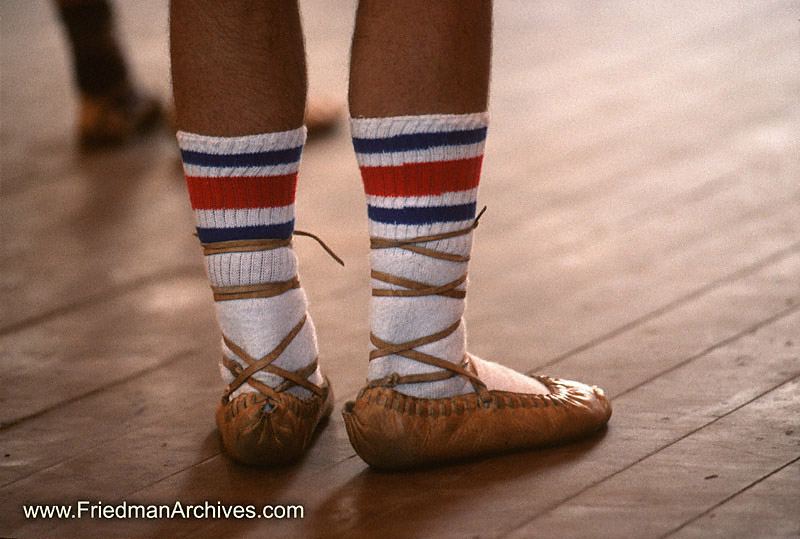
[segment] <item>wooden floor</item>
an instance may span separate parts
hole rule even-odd
[[[799,537],[800,531],[800,13],[793,1],[711,2],[497,1],[490,132],[480,202],[490,207],[477,232],[468,311],[471,351],[527,372],[552,374],[598,384],[613,397],[614,415],[606,432],[581,444],[412,473],[386,474],[370,471],[349,446],[339,411],[363,383],[366,371],[368,298],[366,212],[345,121],[333,137],[311,142],[304,156],[298,198],[298,227],[321,234],[348,263],[343,270],[310,241],[297,239],[302,276],[319,332],[321,358],[337,393],[337,409],[301,463],[284,469],[258,470],[238,466],[222,455],[212,417],[222,388],[216,372],[218,337],[173,137],[166,131],[115,153],[80,156],[73,141],[75,104],[64,40],[51,6],[45,0],[0,2],[2,81],[1,283],[0,536],[395,537]],[[122,503],[302,504],[303,520],[152,520],[24,519],[24,504],[75,504],[79,501]],[[344,97],[353,1],[305,2],[312,94]],[[138,81],[166,98],[169,92],[165,1],[119,2],[119,21]]]

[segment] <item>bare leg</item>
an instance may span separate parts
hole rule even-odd
[[[87,148],[119,145],[128,141],[135,135],[153,128],[162,116],[161,106],[157,100],[136,88],[129,74],[124,55],[119,45],[115,29],[111,7],[106,0],[56,0],[56,4],[70,44],[75,82],[80,94],[80,114],[78,122],[78,133],[81,146]]]
[[[349,93],[350,112],[353,117],[378,117],[442,113],[457,114],[485,111],[487,107],[491,49],[491,0],[411,0],[400,2],[389,0],[363,0],[359,2],[353,41]]]
[[[256,1],[252,0],[172,0],[170,17],[172,77],[178,127],[182,130],[206,135],[231,136],[284,131],[302,126],[307,84],[303,39],[297,2],[293,0]]]

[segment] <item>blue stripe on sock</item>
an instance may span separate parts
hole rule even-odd
[[[284,239],[288,238],[292,235],[294,228],[294,220],[284,223],[243,227],[219,228],[197,228],[198,237],[201,243],[211,243],[236,240],[259,239]]]
[[[353,138],[354,149],[358,153],[367,154],[419,150],[441,146],[449,146],[473,144],[485,140],[487,131],[486,127],[468,130],[398,135],[391,137],[370,139],[366,138]]]
[[[413,207],[407,207],[403,209],[386,208],[374,206],[368,206],[368,216],[370,220],[389,224],[412,225],[420,225],[443,222],[455,222],[475,219],[477,202],[467,204],[451,206]]]
[[[280,165],[292,163],[299,161],[304,147],[293,148],[252,153],[226,154],[213,154],[181,149],[181,156],[184,163],[198,166],[217,167],[258,167]]]

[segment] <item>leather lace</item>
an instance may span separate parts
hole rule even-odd
[[[256,359],[249,355],[238,345],[223,334],[224,344],[240,359],[245,363],[245,367],[223,355],[222,363],[235,377],[222,394],[222,402],[227,403],[232,393],[246,383],[272,400],[277,400],[280,393],[294,386],[300,386],[319,396],[323,396],[323,389],[306,379],[317,369],[318,357],[311,363],[295,371],[288,371],[272,364],[289,345],[302,329],[307,319],[307,314],[303,317],[275,348],[263,357]],[[211,286],[215,301],[273,297],[300,286],[297,275],[285,281],[232,286]],[[201,244],[205,256],[225,253],[266,251],[291,246],[291,238],[285,239],[265,239],[239,240]],[[275,388],[250,377],[254,374],[262,371],[280,376],[285,380]],[[344,267],[344,262],[316,235],[302,231],[294,231],[295,235],[305,236],[316,240],[331,257]]]
[[[227,386],[223,394],[222,400],[225,404],[233,392],[245,383],[274,400],[279,399],[279,393],[295,385],[302,387],[322,397],[323,392],[320,387],[308,381],[307,377],[317,369],[317,358],[310,364],[294,372],[285,370],[272,364],[288,346],[300,331],[305,323],[308,316],[304,316],[283,340],[279,343],[277,347],[263,357],[256,359],[249,355],[240,347],[223,335],[223,340],[226,346],[239,358],[248,365],[244,368],[235,361],[223,356],[223,363],[234,376],[234,380]],[[250,377],[254,374],[261,371],[277,375],[285,379],[281,384],[274,388]]]
[[[370,352],[369,360],[390,355],[397,355],[441,369],[434,372],[408,375],[400,375],[395,372],[383,378],[370,381],[367,387],[392,387],[402,384],[442,381],[457,376],[463,376],[469,379],[478,395],[485,403],[492,399],[486,386],[478,377],[467,352],[458,364],[421,352],[417,348],[443,339],[455,332],[462,323],[460,319],[449,327],[441,331],[416,339],[401,343],[392,343],[382,340],[372,332],[369,339],[376,348]],[[467,280],[466,274],[444,285],[432,285],[373,270],[371,274],[373,279],[392,285],[399,286],[404,289],[373,288],[372,295],[382,297],[417,297],[433,295],[455,298],[464,298],[466,291],[456,289]],[[399,248],[436,259],[460,262],[467,262],[470,257],[439,251],[419,244],[428,243],[465,235],[477,228],[480,218],[486,210],[485,206],[469,227],[456,231],[404,240],[397,240],[375,237],[371,238],[370,245],[372,249]]]

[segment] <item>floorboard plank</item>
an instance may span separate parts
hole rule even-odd
[[[795,250],[771,264],[740,276],[709,291],[698,298],[689,299],[647,320],[643,320],[601,342],[563,358],[547,369],[567,378],[583,378],[604,388],[612,395],[622,395],[663,374],[714,350],[731,338],[735,338],[790,309],[800,305],[800,251]],[[797,340],[788,333],[783,339],[789,353],[796,349]]]
[[[9,382],[4,392],[0,420],[1,425],[9,425],[137,373],[151,368],[178,355],[189,353],[198,354],[209,341],[198,343],[186,338],[199,326],[212,327],[211,304],[207,291],[199,292],[198,284],[205,279],[193,272],[188,275],[180,276],[149,285],[120,297],[51,320],[4,337],[2,345],[3,355],[6,359],[0,367],[0,375]]]
[[[694,520],[669,533],[667,537],[695,538],[724,537],[734,539],[739,538],[743,539],[755,537],[786,538],[797,538],[800,534],[800,497],[796,495],[800,479],[800,456],[793,462],[755,482]]]
[[[800,432],[793,432],[800,413],[800,380],[795,378],[698,430],[564,503],[517,529],[510,537],[530,537],[530,533],[558,534],[565,537],[581,537],[591,522],[593,537],[649,537],[662,536],[684,522],[702,513],[800,456]],[[782,499],[796,498],[798,482],[794,482],[775,494]],[[781,513],[779,520],[798,518],[796,513]],[[708,535],[715,537],[728,537],[721,529]],[[800,329],[800,318],[796,317],[793,328]],[[780,502],[778,507],[789,508],[790,502]],[[703,382],[707,384],[713,381],[707,378]]]

